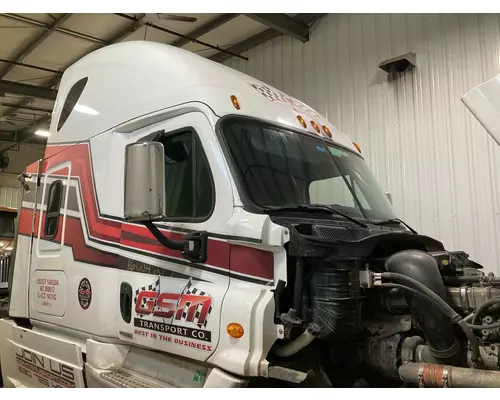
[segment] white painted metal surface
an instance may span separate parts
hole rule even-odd
[[[288,37],[280,37],[248,52],[249,62],[232,58],[227,65],[260,79],[309,104],[361,145],[364,156],[385,188],[392,193],[397,213],[418,231],[440,239],[450,250],[463,249],[488,270],[500,274],[500,184],[496,176],[500,173],[500,149],[460,101],[461,97],[475,86],[497,75],[500,71],[500,37],[499,16],[495,14],[475,15],[427,14],[330,15],[319,21],[312,31],[310,42],[303,44]],[[378,68],[380,62],[408,52],[415,52],[417,69],[389,82],[387,74]]]

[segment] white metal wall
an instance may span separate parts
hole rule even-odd
[[[260,79],[304,101],[323,114],[335,125],[359,143],[366,159],[383,185],[392,193],[397,213],[420,232],[438,238],[451,250],[465,250],[488,270],[500,274],[500,184],[496,176],[500,173],[500,149],[468,112],[459,98],[476,85],[500,73],[500,15],[444,14],[359,15],[327,15],[313,28],[310,42],[303,44],[289,37],[280,37],[248,52],[249,61],[232,58],[227,65]],[[408,52],[416,53],[418,68],[396,80],[389,81],[386,73],[378,68],[379,62]]]

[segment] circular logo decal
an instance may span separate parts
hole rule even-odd
[[[91,303],[92,295],[92,289],[89,281],[87,278],[83,278],[80,282],[78,289],[78,297],[79,303],[81,307],[83,310],[87,310],[89,307]]]

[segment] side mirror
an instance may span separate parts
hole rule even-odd
[[[140,142],[127,145],[125,151],[125,172],[124,195],[124,216],[125,220],[135,222],[142,222],[163,220],[165,218],[166,206],[165,193],[164,148],[162,144],[158,142]]]
[[[392,194],[388,192],[385,193],[390,203],[393,204],[392,199]]]

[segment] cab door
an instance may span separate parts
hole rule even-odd
[[[181,240],[183,236],[195,232],[204,231],[208,233],[207,261],[200,263],[193,263],[183,258],[179,251],[166,248],[142,225],[123,223],[122,244],[135,246],[148,252],[152,257],[130,256],[128,271],[123,272],[121,282],[122,288],[121,309],[126,311],[126,287],[128,283],[132,306],[132,315],[126,316],[122,313],[123,321],[118,327],[120,337],[144,346],[202,361],[207,360],[217,347],[220,334],[225,330],[220,325],[221,306],[229,285],[229,247],[227,241],[221,238],[227,222],[231,217],[233,209],[231,188],[227,180],[227,173],[219,153],[214,131],[206,116],[200,112],[191,112],[157,124],[146,132],[142,130],[134,134],[132,142],[146,138],[163,143],[165,153],[165,178],[167,210],[167,221],[156,224],[161,232],[170,239]]]
[[[40,194],[36,212],[34,246],[30,269],[30,287],[29,300],[30,318],[43,321],[51,317],[63,317],[66,310],[66,275],[64,271],[65,261],[63,254],[65,237],[68,197],[71,173],[71,162],[67,161],[54,165],[50,165],[50,158],[45,161],[45,170],[41,177],[39,190]]]

